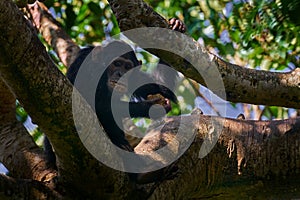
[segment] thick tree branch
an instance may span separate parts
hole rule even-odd
[[[16,100],[14,96],[6,85],[0,77],[0,92],[1,96],[0,101],[0,111],[1,115],[0,124],[0,161],[8,168],[11,175],[17,178],[24,178],[47,182],[51,182],[53,178],[57,175],[56,171],[48,164],[44,154],[42,150],[35,144],[32,138],[27,131],[21,122],[17,121],[15,114],[16,110],[15,105]]]
[[[30,179],[47,182],[51,182],[53,178],[57,177],[56,169],[55,171],[47,161],[42,149],[39,148],[34,142],[31,136],[27,132],[23,125],[19,122],[15,120],[14,123],[4,125],[0,123],[0,160],[8,169],[13,177]]]
[[[73,123],[71,105],[71,96],[72,90],[70,84],[66,79],[55,67],[36,36],[32,32],[29,25],[11,1],[0,0],[0,73],[37,124],[47,133],[52,142],[59,160],[59,170],[63,183],[78,190],[78,194],[83,193],[91,198],[98,199],[102,197],[109,198],[124,197],[130,189],[136,191],[127,183],[124,175],[101,165],[88,153],[79,140]],[[299,133],[299,118],[286,121],[266,122],[242,121],[197,115],[184,116],[179,120],[175,117],[165,119],[168,123],[158,136],[146,138],[136,148],[137,153],[153,155],[153,150],[162,146],[167,141],[177,140],[178,145],[182,142],[173,131],[182,123],[184,130],[197,134],[194,141],[186,153],[178,161],[177,165],[183,171],[176,180],[165,181],[157,187],[152,196],[159,198],[159,194],[180,199],[197,196],[188,196],[217,183],[221,183],[223,178],[230,180],[236,172],[246,177],[250,174],[257,173],[255,177],[266,177],[270,170],[275,175],[280,174],[274,166],[283,163],[278,169],[292,173],[299,171]],[[208,139],[217,137],[217,145],[207,157],[199,160],[199,152],[208,133]],[[81,131],[88,133],[92,132],[86,124],[80,124]],[[82,106],[82,116],[92,116],[84,113],[90,111]],[[148,21],[144,19],[143,23],[148,25],[153,23],[151,17]],[[4,181],[12,182],[5,177],[1,176],[0,185]],[[246,168],[241,168],[243,160],[248,162]],[[236,169],[235,173],[229,172],[233,165]],[[230,160],[226,155],[231,155],[236,158]],[[229,163],[224,167],[217,162]],[[216,124],[224,124],[222,129]],[[295,157],[285,157],[290,153]],[[153,16],[154,21],[160,16]],[[271,154],[274,150],[278,154]],[[170,187],[163,187],[168,183]],[[176,150],[176,145],[171,148]],[[93,191],[87,195],[87,191]],[[288,163],[287,168],[284,163]],[[187,180],[191,183],[186,184]]]
[[[1,1],[0,4],[1,13],[0,17],[2,23],[0,27],[1,31],[6,30],[1,33],[1,63],[0,67],[2,76],[9,85],[30,114],[34,121],[41,122],[41,126],[45,125],[46,132],[50,136],[60,130],[61,123],[65,123],[64,125],[72,130],[70,126],[62,120],[58,123],[48,123],[55,119],[54,116],[58,118],[65,116],[61,111],[49,110],[50,107],[61,108],[65,113],[69,113],[69,115],[66,119],[72,120],[71,108],[66,105],[70,100],[71,93],[72,91],[71,86],[66,79],[57,69],[47,54],[44,47],[32,32],[30,26],[11,1]],[[4,27],[17,27],[18,32],[11,33]],[[44,93],[38,93],[41,91],[40,87],[43,87],[41,83],[52,84],[43,86],[45,87]],[[61,98],[57,98],[50,101],[46,101],[47,98],[60,95]],[[62,89],[61,84],[65,83],[66,87]],[[60,78],[60,81],[52,81],[58,78]]]
[[[48,44],[52,46],[54,50],[57,54],[62,62],[65,66],[69,67],[71,63],[75,60],[78,50],[79,52],[79,47],[62,28],[60,24],[55,20],[49,12],[46,6],[43,3],[37,2],[34,4],[28,6],[34,24]]]
[[[72,110],[72,87],[67,79],[54,65],[38,38],[33,32],[31,26],[18,9],[10,0],[0,0],[0,73],[33,120],[50,139],[55,150],[58,161],[58,165],[61,181],[71,183],[79,192],[87,190],[98,191],[92,195],[106,194],[104,187],[108,187],[121,177],[119,173],[107,167],[102,165],[95,159],[91,155],[82,144],[77,134],[76,127],[74,126]],[[81,129],[87,133],[91,131],[87,125],[83,125]],[[91,112],[91,110],[83,108],[82,112]],[[98,121],[94,118],[89,121]],[[105,184],[100,180],[106,180]],[[92,116],[91,114],[84,116]]]
[[[198,115],[193,115],[182,117],[171,117],[165,119],[166,124],[162,123],[163,125],[151,130],[149,136],[145,137],[135,149],[137,153],[150,156],[156,158],[160,152],[155,150],[165,147],[166,141],[174,143],[170,148],[176,151],[184,142],[181,137],[178,137],[178,127],[182,126],[185,131],[195,133],[195,139],[185,154],[176,161],[176,165],[180,173],[174,180],[165,182],[157,187],[152,196],[153,200],[159,197],[174,197],[175,199],[190,198],[197,194],[198,198],[207,194],[207,189],[215,185],[226,184],[226,181],[232,182],[246,180],[251,181],[261,180],[266,181],[272,178],[272,182],[277,178],[285,177],[294,178],[299,177],[300,161],[299,163],[300,153],[299,143],[300,137],[300,118],[275,121],[250,121]],[[209,152],[204,152],[203,145],[211,144],[213,146],[206,148]],[[253,190],[259,190],[259,187],[253,186]],[[202,158],[203,153],[208,153],[208,155]]]
[[[134,41],[143,41],[141,37],[150,37],[159,44],[162,43],[169,47],[178,48],[185,51],[184,58],[191,57],[195,60],[198,66],[193,66],[181,57],[164,51],[152,50],[151,52],[155,53],[170,64],[177,70],[181,72],[188,77],[193,79],[204,86],[207,84],[195,68],[202,70],[204,75],[206,70],[216,67],[219,72],[218,76],[222,77],[225,87],[226,97],[218,91],[221,88],[208,88],[221,97],[233,102],[238,102],[289,107],[300,108],[300,70],[299,68],[289,73],[278,73],[263,71],[259,71],[245,68],[225,62],[216,56],[208,52],[194,40],[186,40],[186,37],[178,35],[178,39],[170,41],[168,37],[160,34],[161,38],[157,38],[157,32],[153,35],[150,34],[141,36],[134,35],[128,36]],[[158,27],[167,28],[167,22],[160,16],[148,5],[141,0],[131,0],[127,1],[109,0],[112,9],[117,18],[121,30],[124,31],[136,28],[146,27]],[[182,47],[177,47],[176,41],[186,41]],[[134,8],[138,12],[131,12]]]
[[[57,193],[56,192],[51,190],[42,183],[37,181],[24,179],[16,179],[0,174],[0,198],[1,200],[12,199],[58,199],[56,200],[62,199],[62,196]]]
[[[15,120],[16,118],[16,109],[15,111],[16,106],[16,102],[15,95],[11,92],[6,84],[0,74],[0,114],[1,112],[0,119],[0,123],[2,124],[6,124],[11,122]]]

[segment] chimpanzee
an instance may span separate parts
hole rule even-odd
[[[123,49],[126,53],[117,58],[113,58],[112,61],[105,70],[99,81],[96,91],[95,98],[95,108],[96,114],[109,138],[111,139],[112,143],[121,148],[128,151],[133,151],[133,149],[125,137],[123,130],[117,125],[116,121],[121,121],[124,116],[120,116],[117,118],[113,116],[111,104],[113,91],[119,93],[120,95],[126,93],[129,82],[123,83],[119,81],[124,74],[130,70],[140,65],[140,63],[137,59],[131,47],[126,43],[118,41],[114,41],[101,49],[108,52],[117,49]],[[172,91],[163,85],[167,80],[163,80],[167,78],[175,82],[177,74],[176,73],[172,74],[172,77],[165,77],[162,70],[158,67],[156,73],[156,78],[141,71],[137,77],[140,79],[147,79],[150,83],[139,88],[133,93],[133,95],[137,101],[124,102],[120,100],[117,105],[119,110],[127,109],[129,103],[129,112],[131,117],[149,117],[149,110],[153,105],[158,104],[161,106],[156,109],[163,107],[166,113],[171,110],[171,105],[170,101],[177,102],[177,98]],[[81,50],[80,51],[76,59],[72,64],[67,72],[67,76],[71,83],[74,84],[78,71],[85,58],[93,51],[94,47],[90,46]],[[179,20],[173,18],[169,22],[171,29],[183,32],[185,31],[185,25]],[[157,76],[160,76],[159,81],[163,84],[159,84]]]
[[[148,79],[149,84],[143,85],[134,92],[132,98],[136,100],[127,102],[120,100],[121,96],[129,89],[129,80],[120,81],[120,78],[130,70],[140,65],[140,63],[137,59],[131,47],[126,43],[119,41],[113,41],[104,47],[100,47],[98,51],[103,51],[106,56],[112,50],[122,49],[127,52],[119,57],[111,59],[114,60],[107,66],[99,64],[96,65],[105,69],[98,83],[95,96],[95,112],[105,131],[113,143],[117,146],[128,151],[133,151],[133,149],[126,139],[123,131],[119,126],[122,122],[122,118],[124,118],[124,110],[129,108],[130,117],[145,117],[149,118],[149,108],[155,104],[161,104],[167,113],[171,108],[170,100],[176,102],[178,101],[172,91],[162,85],[156,83],[149,74],[140,71],[135,77],[135,82],[143,81],[143,80]],[[87,55],[93,51],[94,47],[89,47],[81,50],[76,60],[70,67],[67,73],[67,77],[73,85],[79,68]],[[118,112],[118,116],[113,116],[112,105],[112,98],[113,92],[117,95],[118,101],[113,105]],[[154,95],[159,94],[157,98],[149,99],[147,95]],[[92,77],[96,75],[90,75],[90,77],[86,77],[87,81],[94,78]]]

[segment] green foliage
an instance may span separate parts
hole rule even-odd
[[[50,0],[46,2],[49,9],[59,22],[63,25],[65,30],[79,45],[85,45],[95,43],[99,43],[105,38],[105,34],[109,35],[113,35],[119,32],[116,19],[112,13],[108,4],[106,1],[81,0],[77,0],[69,1],[71,0],[59,1]]]
[[[16,114],[17,120],[22,122],[23,123],[25,122],[28,117],[28,115],[26,111],[24,109],[17,100],[16,102]]]
[[[32,124],[29,116],[25,110],[20,104],[19,101],[16,101],[16,116],[17,120],[23,123],[25,127],[29,132],[38,146],[42,146],[43,141],[44,137],[43,134],[37,126]]]
[[[44,135],[40,130],[38,127],[36,128],[30,133],[34,140],[37,145],[41,147],[43,144],[44,139]]]
[[[297,55],[299,55],[299,27],[284,17],[282,9],[287,6],[283,7],[280,1],[270,0],[266,1],[243,1],[239,0],[231,1],[226,0],[202,1],[188,0],[190,1],[176,0],[167,0],[163,1],[148,1],[151,5],[155,5],[158,12],[162,13],[169,18],[175,16],[184,20],[188,28],[188,33],[197,40],[201,38],[207,47],[212,47],[217,50],[217,53],[223,57],[233,61],[232,59],[239,60],[249,63],[252,68],[258,68],[266,70],[273,69],[282,70],[288,67],[289,63],[293,63],[299,66],[299,59]],[[295,7],[300,5],[294,2]]]
[[[253,0],[205,0],[201,1],[193,0],[147,0],[148,3],[158,12],[167,18],[176,17],[184,21],[187,27],[187,33],[196,40],[203,43],[210,50],[231,62],[253,68],[265,70],[278,70],[287,71],[295,67],[299,66],[300,38],[300,29],[298,25],[300,15],[297,14],[300,3],[296,0],[265,0],[261,1]],[[47,0],[46,3],[50,10],[63,25],[68,34],[80,45],[100,43],[106,37],[112,36],[120,31],[115,18],[111,11],[107,2],[102,0],[65,0],[61,1],[55,0]],[[272,107],[272,112],[264,111],[264,115],[269,118],[284,116],[288,111],[284,108],[281,115],[279,109],[275,110]],[[191,100],[183,100],[188,111],[195,103]],[[144,63],[147,63],[147,57],[140,53]],[[147,65],[147,69],[151,68],[151,64]],[[174,110],[174,113],[180,114]]]
[[[202,41],[208,49],[233,63],[235,62],[240,65],[246,65],[249,67],[264,70],[272,70],[289,71],[295,67],[299,66],[299,59],[300,47],[299,49],[300,35],[299,16],[298,12],[300,5],[299,1],[295,0],[290,1],[286,0],[266,0],[262,1],[248,0],[216,0],[212,1],[206,0],[201,1],[191,0],[186,1],[180,0],[149,1],[150,5],[155,6],[155,10],[169,18],[175,16],[181,19],[184,19],[188,32],[195,40]],[[288,109],[274,107],[264,110],[263,114],[269,119],[276,118],[288,118]]]

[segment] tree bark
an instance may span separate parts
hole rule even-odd
[[[27,131],[21,122],[16,120],[16,101],[15,96],[11,93],[9,89],[0,76],[0,111],[1,115],[0,124],[0,160],[8,169],[11,175],[17,178],[23,178],[30,179],[38,181],[42,184],[42,182],[49,187],[49,191],[53,190],[54,186],[53,182],[57,175],[57,173],[48,162],[43,152],[34,142],[32,138]],[[42,198],[40,193],[35,193],[31,191],[32,195],[36,198]],[[4,187],[4,193],[9,193],[10,187]]]
[[[137,35],[136,32],[126,34],[126,31],[144,27],[156,27],[167,28],[167,22],[148,5],[141,0],[131,0],[127,1],[109,0],[112,9],[118,21],[121,31],[124,31],[127,36],[134,41],[143,41],[150,38],[149,43],[154,42],[153,46],[159,44],[163,44],[171,49],[177,49],[177,52],[181,52],[184,48],[184,52],[179,56],[172,53],[156,49],[148,50],[169,63],[176,70],[182,72],[185,76],[190,78],[205,86],[208,84],[201,75],[209,76],[209,69],[214,68],[218,68],[219,74],[212,74],[212,76],[220,76],[224,83],[226,95],[219,91],[220,88],[216,88],[210,87],[209,89],[223,99],[233,102],[240,102],[254,104],[280,106],[295,108],[300,108],[300,70],[299,68],[287,73],[283,73],[264,71],[260,71],[246,68],[226,62],[215,55],[206,51],[200,44],[193,40],[188,38],[184,35],[176,34],[171,41],[168,35],[160,34],[159,38],[156,31],[150,31],[149,34]],[[186,57],[192,60],[198,65],[194,66],[191,63],[186,61]],[[204,73],[199,74],[199,71]],[[137,12],[130,12],[134,10]]]
[[[73,122],[71,97],[72,91],[71,85],[53,64],[42,45],[33,32],[29,24],[11,1],[0,0],[0,74],[33,119],[51,140],[58,159],[58,183],[63,189],[61,193],[67,198],[80,199],[84,198],[97,199],[101,198],[112,199],[124,199],[140,197],[154,199],[161,199],[173,197],[177,199],[196,198],[203,198],[213,195],[232,197],[234,189],[230,188],[226,192],[220,193],[220,188],[229,183],[246,181],[253,181],[249,184],[253,192],[260,191],[267,180],[276,177],[298,177],[300,165],[299,130],[300,118],[276,121],[256,121],[238,120],[205,116],[199,114],[188,116],[164,118],[163,129],[155,128],[151,129],[151,133],[159,133],[153,136],[149,134],[135,149],[136,153],[145,154],[156,159],[155,150],[165,145],[165,141],[173,141],[171,153],[176,154],[176,150],[185,142],[179,138],[176,131],[182,126],[192,133],[194,137],[191,145],[183,155],[175,163],[181,173],[169,180],[143,185],[136,185],[129,182],[126,173],[116,171],[103,165],[89,154],[79,139]],[[142,16],[153,11],[143,4],[136,4],[138,9],[142,5],[142,11],[137,10],[144,19],[141,24],[147,25],[160,24],[156,26],[164,26],[159,15],[154,14],[148,19]],[[80,124],[81,132],[93,133],[88,124]],[[13,179],[1,175],[0,185],[4,182],[12,183]],[[82,105],[83,116],[92,116],[91,111]],[[128,22],[127,14],[118,13],[118,20],[123,19]],[[10,133],[3,127],[0,131],[5,137]],[[127,3],[129,7],[134,4],[130,1],[119,1],[120,5]],[[224,66],[220,64],[220,68],[231,71],[230,65]],[[298,94],[298,90],[292,87],[288,87],[293,94]],[[88,121],[96,123],[96,119],[92,118]],[[288,105],[296,104],[297,98],[294,103],[289,101]],[[115,4],[112,9],[120,9]],[[14,145],[17,144],[16,139],[12,139]],[[258,93],[260,91],[257,87],[254,91]],[[240,91],[233,91],[236,95]],[[7,158],[2,159],[8,163]],[[134,13],[130,8],[130,14]],[[296,81],[299,75],[295,75]],[[249,192],[249,188],[243,187]]]
[[[32,21],[35,26],[49,45],[51,45],[59,57],[63,64],[67,67],[69,67],[75,59],[78,51],[80,49],[78,45],[74,43],[74,41],[66,33],[62,28],[59,23],[55,20],[49,12],[46,6],[42,3],[37,2],[37,3],[28,6],[31,15]]]
[[[120,178],[119,172],[102,165],[95,159],[91,155],[82,144],[77,134],[76,128],[74,125],[72,111],[72,86],[64,75],[55,66],[42,45],[38,38],[34,33],[33,29],[23,16],[23,15],[11,1],[0,0],[0,44],[1,48],[0,53],[0,73],[2,77],[16,95],[16,97],[22,104],[33,120],[50,139],[56,154],[57,160],[60,184],[64,184],[68,183],[69,186],[75,188],[76,194],[87,195],[94,195],[105,194],[105,187],[110,187],[114,184],[115,180]],[[90,112],[92,111],[84,108],[83,112]],[[88,127],[83,127],[83,130],[90,131]],[[94,191],[89,193],[82,192],[86,190]],[[97,119],[90,119],[96,123]],[[98,180],[106,180],[104,183]]]

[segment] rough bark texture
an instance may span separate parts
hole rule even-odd
[[[208,52],[194,40],[186,40],[186,36],[178,34],[176,35],[177,39],[169,40],[169,36],[165,35],[159,35],[162,37],[157,38],[157,33],[149,31],[149,35],[144,35],[128,34],[127,36],[134,41],[143,41],[143,38],[152,38],[158,44],[162,44],[173,49],[184,50],[183,54],[179,56],[171,53],[159,50],[149,50],[165,60],[177,70],[181,72],[186,76],[194,80],[203,85],[207,85],[201,74],[209,77],[209,75],[222,77],[224,83],[226,95],[217,88],[209,88],[219,96],[233,102],[242,102],[247,103],[280,106],[296,108],[300,108],[300,69],[298,68],[291,72],[287,73],[277,73],[265,71],[259,71],[245,68],[235,65],[229,63]],[[125,1],[109,0],[112,9],[118,20],[121,31],[126,31],[132,29],[144,27],[156,27],[167,28],[166,21],[150,7],[141,0],[133,0]],[[219,74],[209,74],[209,69],[215,67],[219,70]],[[197,66],[192,65],[183,58],[191,58]],[[176,41],[185,41],[184,43],[180,42],[176,44]],[[199,74],[199,71],[204,73]],[[134,10],[137,12],[132,12]]]
[[[82,195],[94,195],[105,194],[103,185],[113,185],[115,176],[114,171],[102,165],[88,153],[78,137],[73,121],[71,97],[72,91],[71,85],[56,67],[47,54],[44,47],[32,30],[33,30],[16,6],[10,1],[0,0],[0,44],[1,48],[0,52],[0,72],[2,76],[13,91],[33,120],[50,139],[55,150],[58,162],[59,175],[61,183],[68,183],[69,186],[78,189],[78,195],[79,191],[90,190],[90,193],[81,192]],[[105,183],[98,182],[105,179]],[[90,119],[92,121],[97,119]]]
[[[196,134],[191,146],[175,164],[179,170],[176,177],[156,183],[137,185],[130,183],[126,174],[122,172],[118,172],[102,165],[90,155],[82,145],[76,133],[72,118],[71,99],[72,88],[66,79],[55,67],[30,26],[11,1],[0,0],[0,74],[35,121],[50,139],[54,147],[58,160],[59,177],[57,183],[62,189],[58,190],[64,198],[71,199],[176,199],[217,197],[224,198],[240,197],[245,198],[252,197],[268,185],[268,180],[274,181],[277,177],[280,181],[283,177],[299,177],[300,161],[299,135],[300,118],[270,122],[238,120],[205,116],[198,114],[187,116],[165,118],[166,124],[162,130],[158,131],[160,127],[151,131],[159,134],[152,137],[145,138],[135,149],[136,153],[146,154],[155,157],[154,150],[165,145],[165,141],[176,141],[172,147],[174,155],[182,142],[176,134],[180,123],[188,131]],[[141,1],[113,1],[113,8],[117,15],[118,20],[123,20],[120,25],[124,28],[131,26],[154,26],[166,27],[166,22],[162,22],[162,18]],[[11,148],[0,155],[6,163],[11,163],[8,155],[13,153],[13,149],[20,150],[15,146],[18,139],[6,136],[13,130],[3,125],[0,130],[0,141],[7,137],[10,144],[1,145],[1,148]],[[0,197],[7,191],[17,191],[20,187],[14,188],[16,180],[5,176],[0,176]],[[209,154],[203,158],[199,154],[204,142],[212,141],[216,139],[217,143]],[[44,187],[39,187],[40,182],[30,180],[18,182],[26,188],[32,187],[44,192]],[[93,131],[88,124],[80,124],[81,131],[89,133]],[[229,72],[237,66],[217,64],[220,68]],[[299,79],[299,75],[294,74],[295,79],[290,88],[294,96],[298,91],[293,84]],[[291,183],[291,195],[297,195],[297,187]],[[23,189],[20,193],[27,197],[32,198],[27,189]],[[22,137],[21,142],[31,147],[29,140]],[[293,102],[287,102],[288,106],[296,104],[299,94]],[[83,105],[82,112],[92,112]],[[234,185],[239,185],[241,192],[237,193]],[[173,58],[175,63],[180,64],[183,60]],[[127,11],[124,15],[121,11],[124,5]],[[12,103],[12,99],[4,97],[5,101]],[[28,169],[34,171],[31,165],[27,165]],[[18,166],[21,161],[12,161]],[[187,74],[193,75],[187,67]],[[225,73],[224,80],[230,75]],[[196,46],[192,42],[191,49]],[[199,51],[198,45],[194,53]],[[231,91],[238,95],[239,91]],[[59,199],[59,194],[53,197]],[[194,57],[199,60],[200,55]],[[24,173],[21,178],[27,177]],[[221,63],[220,59],[214,61]],[[260,93],[256,87],[255,92]],[[138,20],[133,22],[129,20]]]
[[[17,121],[16,116],[16,101],[15,97],[4,82],[0,76],[0,92],[1,96],[0,101],[0,111],[1,115],[0,124],[0,160],[9,170],[10,174],[16,178],[23,179],[30,179],[42,182],[49,187],[50,192],[53,188],[53,182],[57,175],[57,173],[47,161],[45,156],[43,152],[34,142],[32,138],[27,131],[21,122]],[[2,192],[8,193],[11,188],[7,187],[4,187]],[[34,193],[35,197],[42,199],[41,193]]]
[[[166,199],[171,197],[175,199],[204,198],[219,196],[220,199],[225,198],[242,198],[255,197],[255,195],[262,195],[261,189],[270,190],[273,189],[278,192],[280,181],[284,181],[284,188],[290,185],[290,193],[294,198],[300,195],[299,191],[295,190],[300,182],[296,180],[299,176],[300,162],[300,148],[299,144],[300,134],[300,118],[294,119],[275,121],[251,121],[232,119],[227,119],[197,115],[192,115],[184,118],[179,118],[165,119],[169,122],[163,127],[158,127],[152,131],[161,130],[157,135],[145,138],[142,141],[134,150],[138,153],[145,154],[144,150],[147,149],[147,155],[154,155],[150,149],[157,149],[164,145],[163,141],[167,141],[171,138],[177,140],[176,135],[178,123],[183,123],[187,130],[197,132],[194,142],[189,148],[187,152],[175,163],[180,172],[178,177],[173,180],[165,181],[156,188],[150,199]],[[203,142],[203,138],[210,133],[213,136],[219,135],[218,141],[210,153],[205,157],[201,159],[199,155]],[[224,124],[221,129],[215,124]],[[278,199],[281,194],[273,196]],[[269,191],[269,195],[273,193]]]
[[[52,46],[55,51],[58,55],[63,64],[68,67],[74,61],[79,50],[79,46],[73,42],[73,40],[66,33],[52,16],[48,11],[47,7],[42,3],[37,3],[29,6],[29,10],[34,24],[48,44]]]
[[[0,174],[0,198],[1,200],[22,199],[35,199],[44,200],[55,199],[59,200],[63,198],[59,195],[59,194],[54,191],[51,190],[45,185],[40,182],[34,180],[28,179],[16,179]]]
[[[13,95],[4,81],[0,76],[0,114],[1,112],[0,118],[0,122],[3,124],[10,123],[10,122],[15,120],[16,116],[15,115],[15,99],[16,101],[14,94]]]

